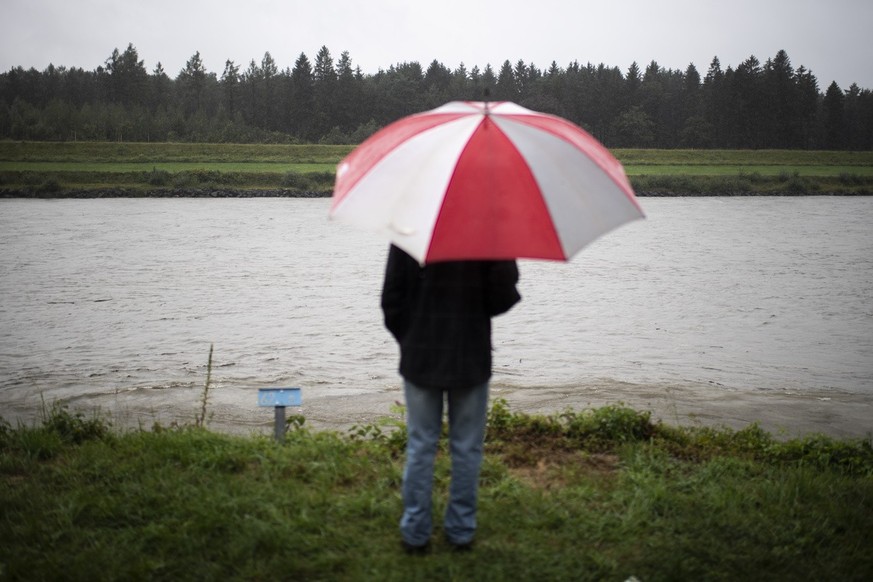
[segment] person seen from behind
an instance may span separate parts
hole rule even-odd
[[[400,349],[399,371],[404,381],[408,438],[402,488],[403,507],[400,528],[403,547],[410,553],[423,553],[427,551],[432,533],[432,490],[435,458],[442,427],[444,399],[447,403],[451,468],[449,495],[443,523],[444,537],[456,549],[470,549],[475,534],[479,472],[482,460],[490,378],[492,370],[491,318],[510,310],[521,298],[516,288],[519,272],[515,261],[448,261],[422,265],[397,246],[392,245],[388,256],[381,302],[386,327],[397,341]]]

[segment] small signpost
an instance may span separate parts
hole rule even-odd
[[[258,406],[263,407],[274,407],[275,413],[275,421],[274,432],[275,440],[280,443],[284,442],[285,422],[285,408],[289,406],[297,407],[301,406],[302,400],[301,388],[292,387],[290,388],[260,388],[258,392]]]

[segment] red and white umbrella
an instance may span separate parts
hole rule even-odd
[[[620,163],[593,136],[563,118],[532,111],[510,102],[455,102],[401,119],[380,130],[356,148],[338,166],[329,217],[381,232],[422,264],[444,260],[529,258],[567,260],[585,245],[622,224],[644,216]]]

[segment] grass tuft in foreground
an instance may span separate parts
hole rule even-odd
[[[260,436],[234,437],[193,427],[126,432],[113,431],[106,422],[53,406],[38,426],[0,424],[0,579],[120,579],[509,580],[684,580],[688,579],[865,580],[873,576],[873,556],[868,545],[873,526],[873,455],[870,439],[840,441],[821,436],[779,442],[755,425],[743,430],[677,428],[651,422],[650,416],[619,405],[545,417],[511,413],[505,401],[496,400],[489,413],[486,457],[481,478],[479,532],[473,553],[453,554],[437,530],[429,557],[410,557],[400,552],[397,525],[405,432],[398,407],[386,421],[353,429],[349,434],[309,431],[301,417],[290,418],[284,446]],[[441,516],[449,475],[449,457],[443,449],[437,459],[435,514]]]

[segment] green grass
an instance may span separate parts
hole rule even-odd
[[[335,172],[336,163],[226,162],[85,162],[57,161],[35,162],[16,161],[12,162],[0,162],[0,171],[8,172],[69,173],[73,172],[106,174],[147,172],[154,169],[171,172],[196,171],[254,174],[267,174]],[[686,165],[664,164],[652,165],[627,165],[623,167],[628,176],[645,176],[649,175],[664,176],[737,176],[750,172],[750,165],[714,165],[692,164]],[[869,177],[873,177],[873,166],[827,165],[755,165],[753,172],[765,176],[778,176],[786,173],[807,176],[832,177],[847,174]]]
[[[0,171],[37,172],[70,172],[103,173],[107,174],[122,173],[149,172],[154,169],[172,172],[193,171],[201,171],[231,173],[235,172],[252,174],[261,173],[283,174],[287,172],[303,173],[324,172],[335,172],[336,164],[262,162],[149,162],[142,163],[132,162],[58,162],[54,161],[42,162],[22,162],[0,162]]]
[[[65,162],[88,163],[96,162],[127,163],[181,162],[190,163],[297,163],[336,164],[354,147],[342,145],[209,144],[169,143],[63,142],[22,142],[0,141],[0,162]],[[659,165],[687,166],[691,165],[776,166],[873,166],[873,152],[781,150],[701,150],[616,149],[612,152],[625,166]]]
[[[782,166],[786,167],[803,166],[873,166],[873,151],[818,151],[796,150],[711,150],[689,149],[664,150],[654,149],[616,149],[612,152],[625,166],[652,165],[672,165],[681,166],[704,165],[721,165],[746,167],[753,166]]]
[[[359,427],[346,434],[310,431],[294,416],[284,446],[264,437],[228,436],[193,427],[116,432],[101,421],[54,406],[39,425],[0,428],[0,579],[40,579],[449,580],[659,580],[867,580],[873,573],[873,555],[867,546],[873,527],[873,448],[870,440],[838,441],[817,435],[780,442],[753,425],[746,430],[676,428],[651,423],[649,415],[620,406],[542,417],[511,413],[503,401],[496,401],[489,414],[486,456],[481,478],[479,529],[473,552],[454,554],[437,533],[430,556],[410,557],[400,552],[397,528],[404,434],[399,409],[383,423]],[[449,468],[445,444],[437,460],[435,516],[444,509]]]
[[[752,173],[763,176],[770,176],[793,175],[823,177],[836,177],[846,174],[853,174],[866,177],[873,177],[873,166],[819,165],[753,165],[704,165],[700,164],[678,165],[625,165],[625,171],[628,176],[740,176]]]
[[[191,189],[276,190],[329,193],[332,189],[336,164],[351,150],[352,146],[306,145],[92,143],[0,142],[0,188],[16,193],[58,196],[83,190],[120,188],[133,193],[180,188]],[[658,195],[685,194],[720,195],[745,194],[873,194],[873,152],[850,152],[775,150],[619,150],[613,152],[622,163],[637,192]]]
[[[105,162],[113,163],[126,162],[152,164],[158,162],[211,163],[290,163],[335,164],[351,150],[352,146],[318,145],[236,144],[145,143],[87,142],[22,142],[0,141],[0,162],[67,162],[82,163]]]

